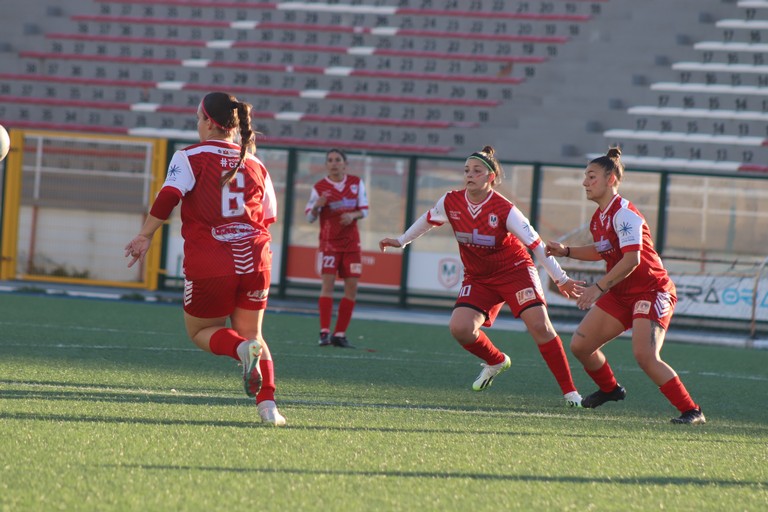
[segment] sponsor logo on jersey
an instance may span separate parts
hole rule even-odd
[[[217,153],[221,155],[224,155],[230,157],[239,159],[240,154],[239,150],[237,150],[226,148],[217,148]]]
[[[452,210],[448,212],[448,214],[449,218],[453,220],[458,220],[460,217],[460,212],[458,211]]]
[[[495,247],[496,243],[494,235],[486,235],[479,233],[477,229],[474,229],[472,233],[461,232],[455,231],[455,237],[460,244],[466,244],[484,247]]]
[[[623,222],[618,228],[618,234],[622,241],[622,245],[632,245],[639,242],[635,236],[635,232],[632,225],[627,222]]]
[[[253,238],[259,234],[261,231],[248,224],[240,223],[231,223],[225,225],[214,227],[211,230],[212,236],[217,240],[224,242],[230,242],[240,240],[247,238]]]
[[[494,228],[498,227],[498,222],[499,220],[497,215],[493,213],[489,215],[488,221],[490,228]]]
[[[451,288],[459,282],[461,276],[460,267],[458,260],[451,258],[440,259],[438,266],[438,280],[443,287],[447,288]]]
[[[177,176],[180,174],[181,170],[178,166],[174,164],[169,167],[167,174],[167,180],[170,181],[175,181]]]
[[[651,302],[643,300],[635,303],[633,311],[633,314],[639,314],[646,315],[650,313]]]
[[[603,253],[611,250],[612,248],[610,240],[603,238],[599,239],[601,240],[595,242],[594,245],[595,249],[600,253]]]
[[[520,306],[526,303],[536,299],[536,294],[533,288],[529,287],[519,291],[516,294],[517,301]]]
[[[249,301],[258,302],[262,302],[267,299],[269,290],[265,289],[266,290],[258,290],[248,291],[246,295],[247,295]]]
[[[355,209],[357,205],[357,199],[353,198],[343,198],[339,200],[332,202],[328,204],[331,210],[348,210]]]

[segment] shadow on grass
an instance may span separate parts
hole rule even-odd
[[[99,467],[114,469],[122,468],[164,471],[203,471],[245,474],[270,474],[369,477],[388,477],[442,479],[459,479],[532,482],[594,484],[642,485],[710,486],[742,488],[751,488],[755,486],[768,486],[767,481],[741,481],[687,477],[630,477],[626,478],[614,477],[549,476],[526,474],[507,475],[490,473],[394,471],[358,470],[320,470],[281,468],[263,468],[195,466],[140,464],[106,464]]]
[[[0,412],[0,419],[5,420],[30,421],[48,421],[78,423],[101,423],[170,426],[174,425],[242,428],[251,429],[262,425],[256,420],[234,421],[199,419],[170,419],[110,416],[54,414],[48,413],[42,414],[23,412]],[[471,426],[465,430],[433,428],[420,428],[399,424],[395,427],[378,426],[350,427],[319,425],[298,425],[289,423],[287,429],[299,431],[375,432],[397,434],[486,435],[496,436],[505,435],[513,437],[550,437],[552,432],[543,432],[516,430],[501,430],[497,427],[486,430],[479,430]],[[499,410],[485,411],[477,409],[453,408],[438,406],[411,406],[387,404],[357,404],[324,402],[300,404],[320,408],[337,408],[341,407],[437,410],[451,411],[457,413],[463,412],[472,414],[486,412],[505,413]],[[143,395],[134,400],[114,400],[128,403],[145,402],[165,404],[202,405],[212,405],[206,397],[163,397]],[[675,439],[684,442],[747,445],[751,444],[764,445],[762,441],[714,437],[686,436],[691,427],[678,427],[685,436]],[[625,434],[608,435],[601,431],[593,434],[577,433],[560,433],[559,437],[579,439],[625,439]],[[249,402],[247,406],[252,407],[250,401],[243,398],[221,398],[216,400],[217,405],[239,406]],[[23,391],[16,398],[35,398],[48,399],[57,397],[43,396],[27,396]],[[704,427],[692,427],[696,433]],[[69,401],[81,397],[79,396],[65,398]],[[2,398],[10,398],[4,391]],[[281,403],[290,405],[290,401]],[[764,433],[755,431],[758,435]]]
[[[235,421],[184,419],[167,419],[82,415],[72,416],[61,414],[45,414],[0,412],[0,419],[4,420],[60,422],[79,423],[101,423],[170,426],[198,426],[244,428],[251,429],[264,426],[256,421]],[[464,430],[429,428],[411,428],[400,425],[396,427],[354,427],[290,425],[284,429],[301,431],[374,432],[397,434],[486,435],[496,436],[505,435],[516,437],[551,437],[551,432],[510,431],[504,432],[497,430],[480,430],[472,429]],[[588,435],[584,434],[562,434],[561,437],[574,438],[605,438],[624,439],[622,435],[608,436],[601,434]],[[264,428],[274,428],[269,425]]]

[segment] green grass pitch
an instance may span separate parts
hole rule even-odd
[[[317,323],[315,316],[267,311],[265,333],[275,358],[278,403],[289,424],[283,429],[259,425],[254,404],[244,395],[236,362],[204,353],[186,339],[180,306],[5,293],[0,295],[0,511],[74,510],[209,511],[217,510],[406,511],[574,510],[607,511],[687,510],[762,511],[768,507],[768,351],[667,343],[663,353],[705,411],[709,423],[696,427],[673,425],[668,420],[677,414],[633,361],[628,340],[617,340],[605,349],[619,380],[628,389],[628,399],[593,410],[567,409],[555,383],[528,334],[489,329],[490,338],[513,359],[513,366],[482,394],[469,389],[481,366],[452,340],[446,326],[354,320],[347,334],[358,350],[316,347]],[[595,390],[593,384],[571,356],[575,381],[584,395]]]

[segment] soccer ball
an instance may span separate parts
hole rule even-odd
[[[7,155],[9,151],[10,147],[10,138],[8,133],[6,129],[0,124],[0,161],[2,161]]]

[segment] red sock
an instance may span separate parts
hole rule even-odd
[[[466,350],[483,360],[489,365],[493,365],[501,363],[505,360],[504,354],[499,351],[483,331],[480,331],[479,337],[472,343],[461,346]]]
[[[210,349],[213,354],[228,356],[240,362],[240,359],[237,353],[237,348],[242,342],[246,340],[235,331],[228,328],[222,328],[213,333],[209,342]]]
[[[340,301],[334,334],[345,333],[350,323],[355,304],[355,302],[344,297]]]
[[[256,397],[256,404],[266,400],[270,400],[274,401],[275,383],[273,361],[261,359],[259,362],[260,369],[262,376],[262,383],[261,388]]]
[[[592,371],[585,368],[586,373],[589,375],[602,391],[609,392],[616,388],[618,384],[610,367],[610,366],[606,360],[603,366],[601,366],[598,370]]]
[[[329,297],[321,296],[318,300],[319,315],[320,327],[321,331],[330,331],[330,327],[333,307],[333,298]]]
[[[557,336],[543,345],[538,345],[539,350],[548,367],[556,379],[560,387],[563,395],[577,390],[573,382],[571,373],[567,358],[560,337]]]
[[[692,409],[699,408],[692,399],[678,376],[676,376],[658,388],[670,402],[674,406],[682,413]]]

